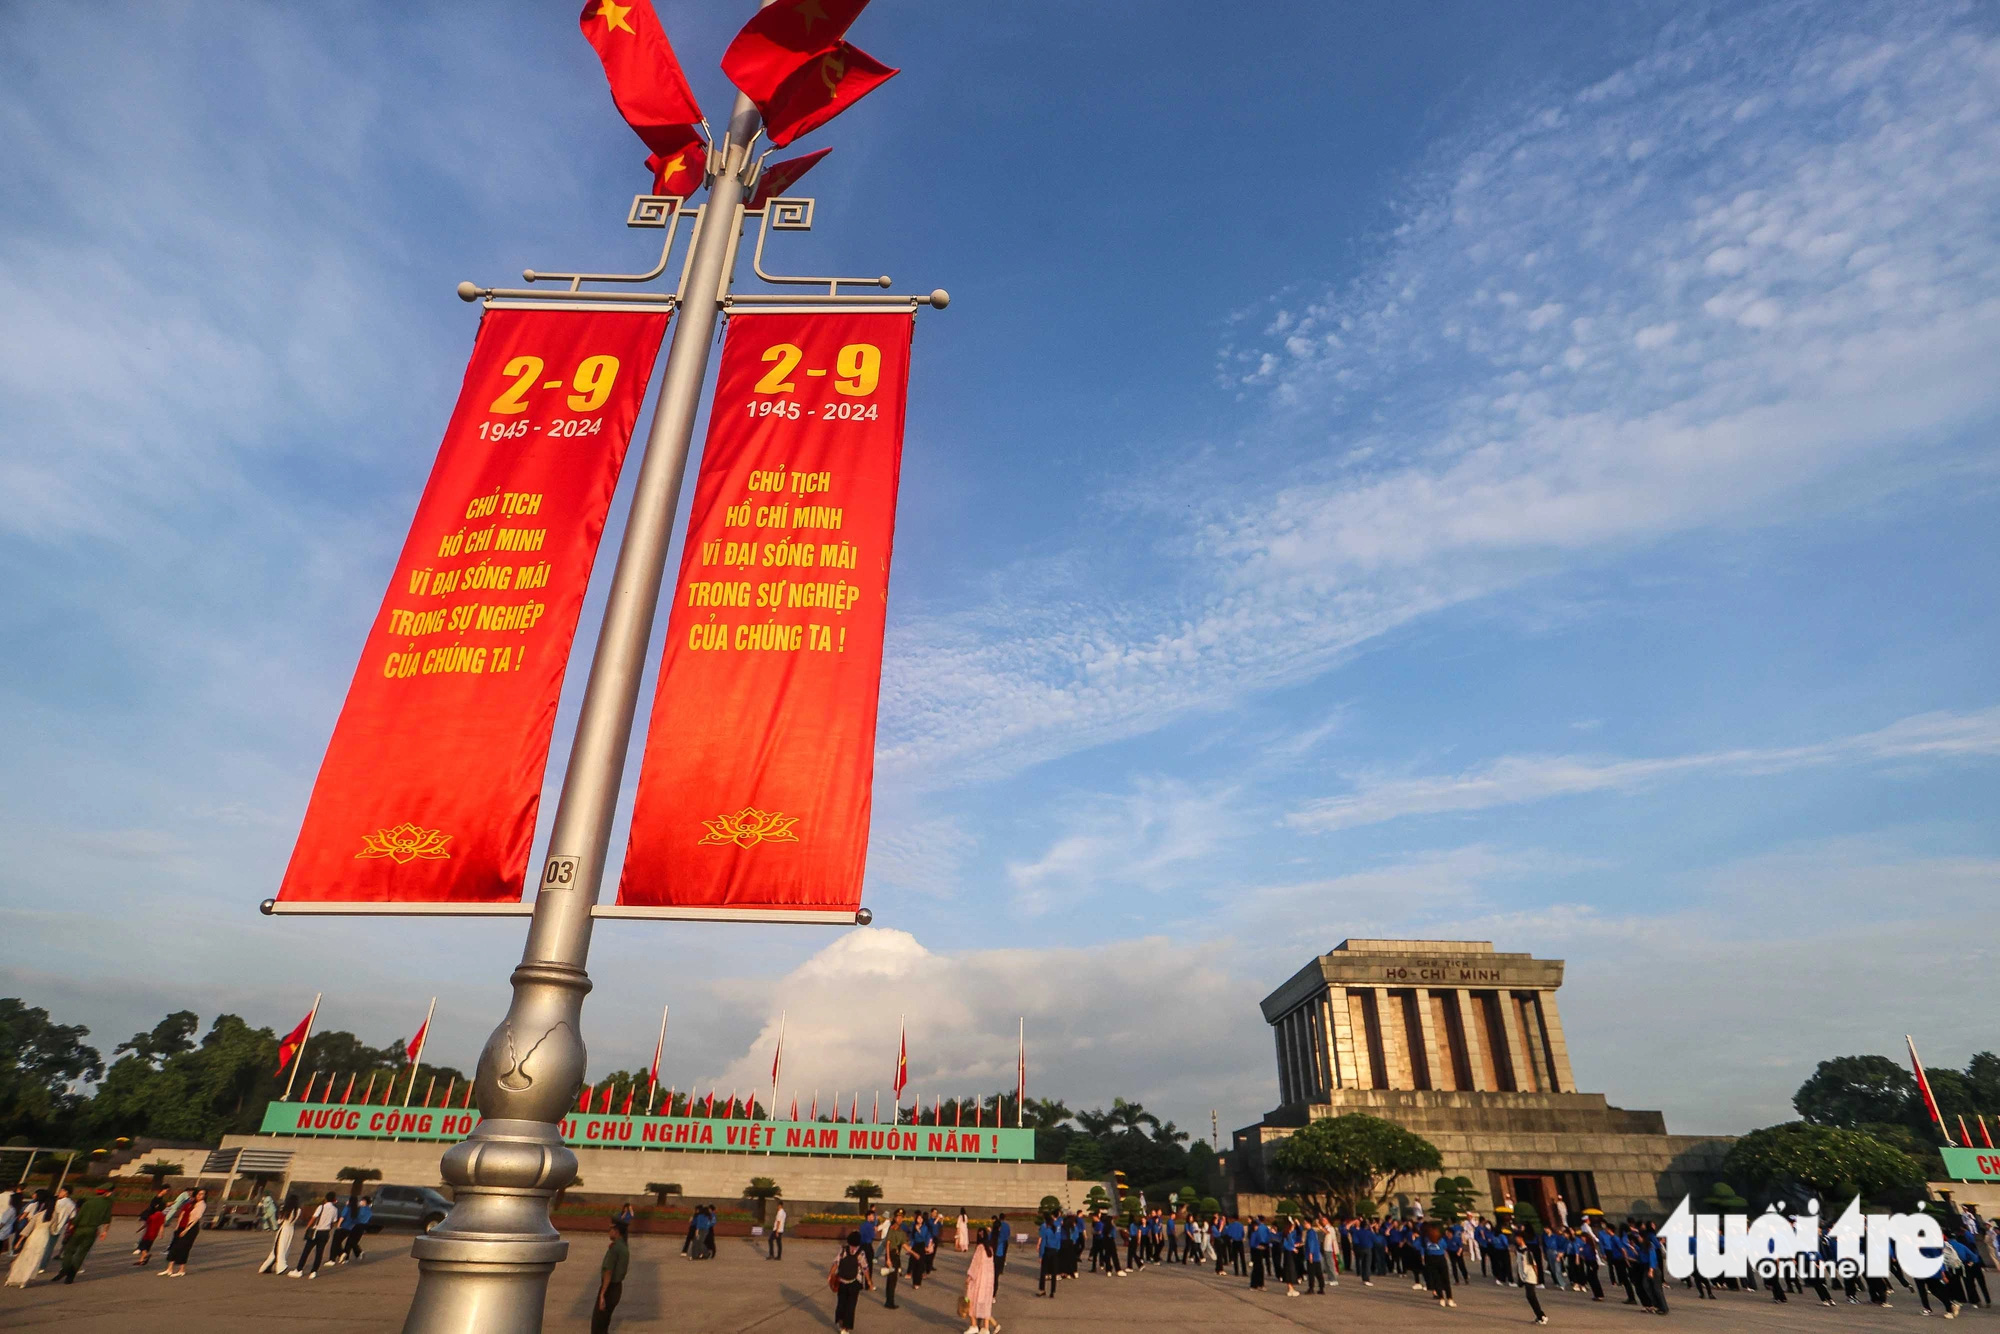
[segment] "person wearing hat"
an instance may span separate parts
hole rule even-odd
[[[63,1283],[72,1285],[93,1245],[108,1233],[112,1214],[111,1191],[108,1185],[98,1187],[92,1197],[85,1201],[76,1212],[69,1237],[61,1252],[60,1277]]]

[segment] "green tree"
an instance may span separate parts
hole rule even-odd
[[[1522,1200],[1515,1203],[1513,1214],[1513,1221],[1516,1226],[1526,1228],[1533,1232],[1539,1232],[1544,1225],[1537,1208],[1531,1201]]]
[[[194,1036],[199,1026],[199,1016],[193,1011],[175,1011],[164,1018],[149,1032],[137,1034],[114,1049],[114,1056],[129,1052],[155,1067],[168,1058],[195,1049]]]
[[[870,1180],[862,1179],[850,1184],[844,1192],[845,1196],[856,1201],[857,1211],[864,1213],[872,1202],[881,1198],[884,1192],[882,1187]]]
[[[644,1188],[654,1196],[657,1205],[664,1207],[668,1195],[679,1196],[683,1193],[680,1183],[656,1182],[648,1182]]]
[[[1982,1051],[1974,1055],[1968,1062],[1964,1074],[1969,1094],[1976,1110],[1991,1115],[2000,1113],[2000,1056],[1991,1051]]]
[[[1712,1186],[1702,1202],[1701,1211],[1713,1214],[1748,1213],[1751,1205],[1726,1181],[1718,1181]]]
[[[1871,1123],[1891,1123],[1903,1120],[1916,1093],[1915,1080],[1901,1064],[1879,1055],[1857,1055],[1821,1060],[1814,1073],[1797,1089],[1792,1104],[1806,1123],[1854,1130]]]
[[[1044,1195],[1038,1203],[1037,1210],[1039,1214],[1060,1214],[1063,1210],[1063,1202],[1053,1195]]]
[[[1435,1180],[1428,1209],[1430,1216],[1448,1224],[1459,1222],[1470,1211],[1478,1194],[1469,1178],[1462,1176],[1439,1177]]]
[[[84,1043],[89,1031],[85,1026],[54,1024],[47,1010],[28,1006],[20,998],[0,998],[0,1134],[25,1134],[39,1139],[60,1128],[73,1135],[76,1114],[84,1099],[72,1087],[80,1081],[98,1079],[105,1071],[99,1052]]]
[[[1913,1157],[1866,1133],[1799,1122],[1792,1122],[1753,1131],[1734,1143],[1722,1166],[1725,1179],[1753,1200],[1764,1201],[1793,1197],[1801,1190],[1819,1196],[1823,1205],[1837,1207],[1858,1193],[1868,1202],[1904,1206],[1921,1194],[1924,1181],[1922,1167]]]
[[[1317,1119],[1280,1143],[1272,1161],[1282,1180],[1318,1211],[1332,1213],[1356,1209],[1362,1200],[1386,1201],[1400,1177],[1441,1169],[1442,1158],[1435,1145],[1392,1122],[1361,1113]]]
[[[137,1171],[151,1179],[154,1191],[159,1191],[167,1178],[182,1175],[185,1171],[182,1163],[157,1160],[139,1166]]]
[[[1219,1161],[1212,1147],[1205,1141],[1195,1140],[1186,1151],[1188,1175],[1203,1196],[1220,1196],[1223,1192],[1223,1184]]]
[[[756,1217],[760,1223],[764,1220],[768,1201],[782,1197],[782,1189],[774,1179],[762,1175],[751,1178],[744,1191],[744,1197],[756,1203]]]
[[[1095,1213],[1106,1209],[1109,1204],[1109,1198],[1103,1186],[1095,1185],[1087,1192],[1085,1200],[1085,1208],[1087,1212]]]
[[[1097,1140],[1089,1137],[1078,1136],[1071,1139],[1066,1147],[1065,1160],[1069,1170],[1069,1178],[1073,1180],[1092,1180],[1105,1178],[1111,1170],[1110,1161],[1103,1148]]]

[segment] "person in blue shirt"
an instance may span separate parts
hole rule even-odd
[[[1144,1258],[1141,1252],[1141,1225],[1138,1217],[1135,1213],[1128,1221],[1125,1230],[1126,1245],[1125,1262],[1126,1269],[1136,1271],[1144,1267]]]
[[[1306,1229],[1304,1239],[1304,1272],[1306,1283],[1306,1291],[1310,1294],[1324,1295],[1326,1287],[1325,1273],[1324,1232],[1326,1221],[1322,1216]]]
[[[1062,1231],[1053,1213],[1043,1215],[1038,1230],[1037,1246],[1040,1263],[1036,1296],[1051,1299],[1055,1297],[1060,1275],[1060,1250],[1062,1242]]]
[[[1004,1212],[996,1212],[991,1221],[988,1234],[992,1238],[996,1292],[999,1281],[1004,1272],[1008,1249],[1012,1239],[1012,1226],[1007,1222]]]
[[[1250,1288],[1259,1290],[1265,1286],[1270,1256],[1270,1246],[1274,1235],[1261,1216],[1256,1216],[1249,1233],[1250,1263]]]
[[[1426,1287],[1441,1306],[1455,1307],[1448,1257],[1448,1250],[1443,1225],[1434,1220],[1425,1223],[1418,1235],[1415,1245],[1420,1257]]]
[[[1298,1282],[1303,1276],[1303,1227],[1295,1216],[1282,1226],[1276,1243],[1279,1262],[1289,1297],[1299,1297]]]
[[[876,1244],[880,1228],[877,1210],[870,1204],[857,1230],[861,1239],[861,1247],[868,1260],[872,1272],[876,1262]]]
[[[1663,1315],[1668,1313],[1667,1303],[1659,1278],[1660,1249],[1656,1238],[1650,1230],[1642,1226],[1632,1233],[1630,1266],[1633,1272],[1633,1283],[1642,1296],[1642,1308]]]

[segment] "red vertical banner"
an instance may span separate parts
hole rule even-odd
[[[730,320],[651,719],[618,903],[635,907],[851,910],[860,902],[868,834],[887,589],[902,446],[913,313],[738,314]]]
[[[556,708],[580,609],[616,482],[668,319],[667,313],[490,310],[482,321],[454,412],[329,745],[279,897],[288,902],[495,902],[521,898]]]

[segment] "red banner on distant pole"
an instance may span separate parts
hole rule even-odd
[[[886,598],[902,445],[912,313],[737,314],[729,326],[649,730],[618,903],[635,907],[853,910],[860,902],[868,833]]]
[[[484,315],[455,410],[323,762],[279,898],[289,902],[499,902],[521,898],[556,708],[580,609],[616,482],[668,319],[666,312],[489,311]]]

